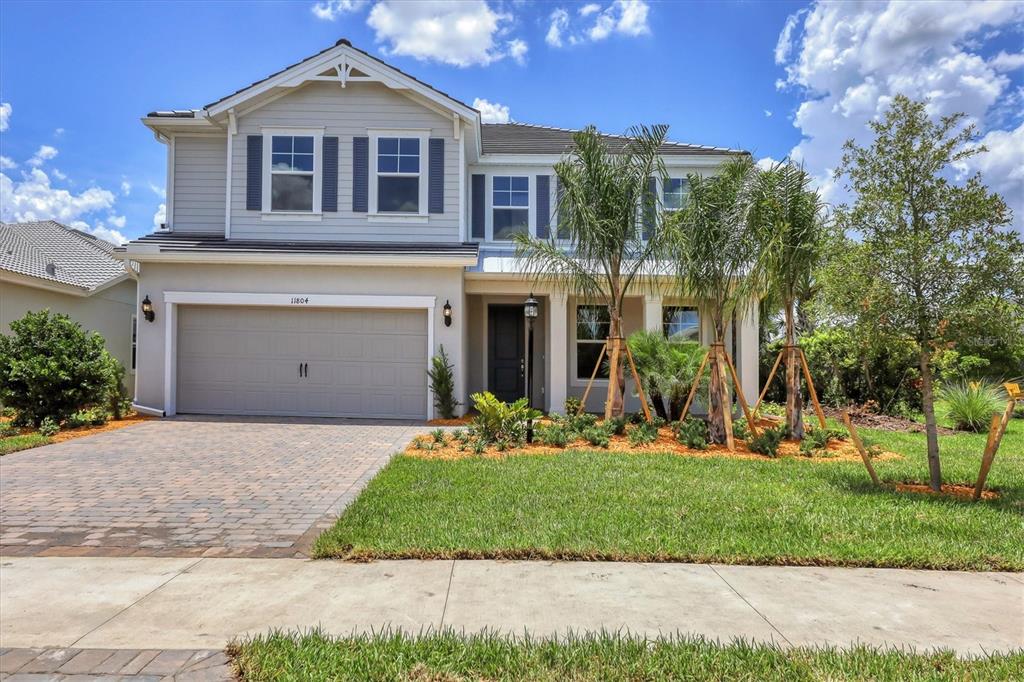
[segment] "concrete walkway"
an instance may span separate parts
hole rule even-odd
[[[391,625],[415,633],[428,628],[488,629],[548,636],[572,630],[624,630],[647,635],[689,633],[727,640],[737,637],[796,645],[868,643],[923,648],[950,648],[964,654],[1024,648],[1024,574],[861,569],[733,566],[674,564],[498,562],[486,561],[385,561],[363,564],[292,559],[64,558],[5,558],[0,566],[0,638],[6,648],[72,647],[79,649],[218,649],[233,638],[277,628],[321,627],[338,635]]]

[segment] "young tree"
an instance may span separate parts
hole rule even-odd
[[[791,162],[782,162],[758,174],[754,186],[752,220],[762,234],[768,237],[766,270],[771,290],[783,309],[785,324],[786,407],[787,429],[792,437],[802,439],[804,434],[800,365],[800,357],[797,349],[797,324],[810,297],[814,295],[814,271],[821,264],[825,239],[825,207],[817,192],[811,188],[811,178],[803,169]]]
[[[854,204],[838,211],[839,224],[861,240],[861,245],[850,250],[840,268],[849,275],[847,288],[832,291],[842,309],[882,331],[913,339],[918,347],[923,412],[925,417],[931,489],[941,490],[941,473],[933,391],[931,359],[935,347],[943,341],[948,319],[993,297],[1021,301],[1021,273],[1024,266],[1024,247],[1019,237],[1007,228],[1012,215],[1000,195],[988,191],[977,173],[958,185],[950,181],[957,165],[987,150],[977,144],[978,132],[973,124],[965,124],[963,113],[930,120],[924,103],[898,95],[882,119],[869,124],[876,138],[865,148],[850,140],[844,146],[845,154],[835,176],[847,178],[847,187],[857,195]]]
[[[556,206],[558,235],[546,240],[517,234],[516,255],[529,278],[549,282],[552,287],[607,306],[610,320],[609,397],[605,409],[606,417],[622,415],[624,400],[624,359],[617,351],[615,339],[623,337],[622,311],[625,298],[644,278],[655,274],[659,256],[666,240],[664,231],[651,229],[649,216],[657,211],[658,198],[649,191],[650,178],[666,175],[658,150],[667,136],[667,125],[633,127],[623,142],[611,146],[592,126],[573,134],[574,150],[554,166],[560,193]]]
[[[758,170],[749,157],[740,157],[724,163],[716,175],[706,177],[689,175],[689,194],[684,209],[668,215],[666,219],[672,230],[678,284],[681,294],[705,301],[714,332],[714,344],[709,361],[710,381],[709,436],[712,443],[725,443],[730,430],[726,413],[731,407],[728,391],[727,368],[717,350],[723,348],[727,327],[731,320],[748,314],[767,285],[764,241],[753,220],[753,189]]]

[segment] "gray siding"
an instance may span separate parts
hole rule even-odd
[[[186,137],[176,136],[174,144],[174,195],[172,225],[174,231],[186,233],[224,233],[226,177],[226,136]],[[241,187],[244,193],[244,175]],[[243,138],[241,146],[245,146]]]
[[[459,142],[454,140],[452,120],[424,107],[382,85],[374,83],[351,83],[344,90],[336,83],[318,83],[314,82],[239,118],[237,136],[233,145],[232,180],[232,212],[231,229],[233,238],[313,240],[380,241],[459,241],[458,212]],[[324,135],[340,137],[339,160],[338,213],[324,213],[321,221],[282,221],[264,220],[259,211],[246,211],[245,178],[245,135],[260,134],[260,126],[307,127],[324,127]],[[444,213],[430,215],[427,223],[369,222],[366,213],[352,213],[352,138],[367,135],[368,128],[383,129],[429,129],[429,137],[444,137]],[[423,149],[421,158],[422,182],[427,182],[427,150]]]

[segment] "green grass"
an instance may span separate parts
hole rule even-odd
[[[490,634],[464,636],[447,631],[416,637],[389,632],[373,635],[333,638],[317,633],[260,635],[230,649],[245,681],[303,680],[412,680],[454,682],[458,680],[533,680],[538,681],[589,680],[625,681],[682,679],[697,680],[799,681],[804,680],[1009,680],[1024,677],[1024,653],[961,659],[946,651],[921,655],[900,650],[859,647],[850,650],[790,648],[734,642],[725,646],[695,638],[650,640],[605,634],[571,637],[557,641],[522,638],[511,639]]]
[[[860,462],[841,461],[704,459],[657,454],[626,455],[597,451],[571,451],[560,455],[438,461],[399,456],[383,469],[333,527],[319,537],[313,550],[318,557],[369,558],[531,558],[714,562],[748,564],[833,565],[979,570],[1024,570],[1024,421],[1013,420],[987,483],[1001,494],[999,500],[974,502],[874,488]],[[875,462],[880,477],[888,483],[927,479],[924,435],[863,430],[871,442],[906,455],[905,459]],[[985,434],[961,434],[942,438],[944,481],[971,484],[977,475]]]
[[[0,438],[0,456],[23,450],[32,448],[50,443],[51,439],[38,433],[35,432],[27,434]]]

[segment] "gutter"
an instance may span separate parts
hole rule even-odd
[[[133,402],[132,403],[132,408],[138,413],[150,416],[161,417],[161,418],[166,416],[165,410],[149,407]]]

